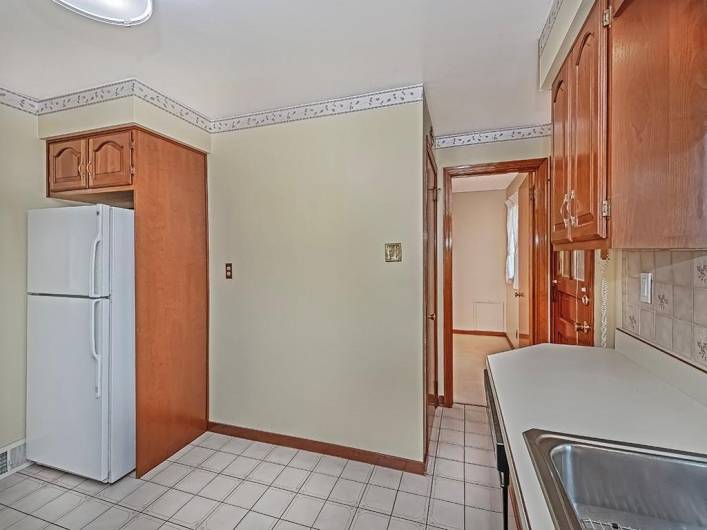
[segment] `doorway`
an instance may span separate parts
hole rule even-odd
[[[548,159],[533,159],[498,163],[444,168],[444,366],[444,405],[450,407],[454,401],[485,406],[483,386],[483,371],[487,355],[517,347],[550,341],[549,271],[550,252],[548,234]]]

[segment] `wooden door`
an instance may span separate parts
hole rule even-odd
[[[533,211],[531,195],[530,176],[527,176],[518,191],[518,253],[517,257],[518,263],[518,288],[515,292],[517,299],[518,344],[520,348],[532,345],[531,313],[532,297],[531,285],[532,269],[532,251],[533,247],[532,228],[532,217]]]
[[[437,211],[438,198],[437,181],[437,171],[430,137],[427,138],[425,152],[425,173],[424,230],[423,234],[424,246],[425,338],[424,342],[425,354],[425,379],[426,419],[425,448],[429,444],[431,428],[438,397],[438,332],[437,315],[438,311],[437,302]]]
[[[88,159],[89,188],[100,188],[120,186],[127,186],[132,184],[131,149],[131,131],[127,130],[102,134],[89,137],[88,142]]]
[[[136,301],[136,415],[137,477],[141,476],[203,433],[207,427],[208,355],[208,271],[206,155],[143,130],[135,130],[136,168],[145,178],[136,179],[134,193],[135,215]]]
[[[569,132],[569,83],[567,77],[567,64],[565,62],[553,85],[552,108],[552,150],[551,173],[550,220],[551,239],[552,243],[564,243],[569,242],[569,216],[568,212],[569,204],[569,156],[568,152]]]
[[[593,345],[594,330],[593,303],[594,251],[573,250],[553,251],[552,310],[552,342],[561,344],[584,345]]]
[[[74,139],[49,143],[47,156],[49,193],[87,188],[86,159],[86,139]]]
[[[602,204],[606,197],[607,186],[606,135],[607,121],[606,117],[607,95],[607,30],[603,27],[602,18],[605,0],[597,0],[588,17],[570,54],[570,139],[569,200],[570,236],[572,241],[582,241],[606,238],[606,219],[602,215]]]

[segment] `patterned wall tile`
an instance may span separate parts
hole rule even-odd
[[[621,283],[623,307],[622,322],[623,329],[674,353],[699,366],[707,367],[707,252],[698,252],[677,250],[667,251],[630,251],[622,252]],[[639,300],[640,283],[640,273],[653,272],[651,304]]]

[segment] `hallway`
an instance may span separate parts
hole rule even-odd
[[[453,337],[454,353],[454,379],[453,383],[455,403],[461,403],[479,405],[486,405],[483,378],[483,372],[488,355],[509,350],[510,346],[505,337],[459,334],[455,333]]]

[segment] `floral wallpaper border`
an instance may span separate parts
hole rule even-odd
[[[547,18],[542,30],[538,43],[538,55],[541,56],[544,50],[557,18],[557,16],[563,4],[563,0],[553,0],[553,2]]]
[[[209,133],[220,133],[256,127],[378,108],[420,101],[423,97],[423,85],[416,85],[373,92],[308,104],[219,119],[213,119],[167,96],[136,79],[130,79],[46,99],[37,99],[0,87],[0,103],[36,115],[43,115],[86,106],[132,96],[137,97]]]
[[[550,136],[552,132],[552,127],[550,123],[544,125],[526,126],[522,127],[470,132],[449,135],[439,136],[435,138],[435,148],[446,148],[487,143],[520,139]]]
[[[3,87],[0,87],[0,103],[10,107],[36,115],[38,107],[38,101],[35,99],[25,95],[19,94]]]

